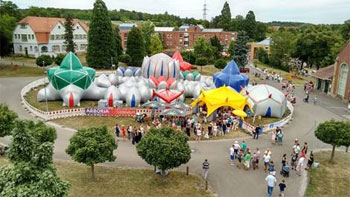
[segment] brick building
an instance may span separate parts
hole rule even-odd
[[[216,28],[204,28],[200,25],[195,26],[193,25],[184,25],[179,28],[179,30],[175,30],[175,28],[171,27],[155,27],[155,32],[159,33],[162,37],[163,43],[164,48],[169,49],[192,48],[195,42],[199,37],[204,36],[208,41],[212,37],[217,36],[223,46],[227,49],[232,41],[234,41],[237,37],[237,32],[226,32],[222,29]],[[135,24],[129,23],[124,24],[119,25],[122,42],[122,47],[125,48],[127,41],[127,37],[128,33]]]
[[[334,65],[334,71],[332,85],[331,93],[335,96],[340,96],[342,99],[350,101],[350,41],[348,41],[344,47],[338,55],[336,59],[336,61]]]

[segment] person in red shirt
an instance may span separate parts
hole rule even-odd
[[[126,138],[126,130],[124,125],[122,125],[121,132],[122,130],[123,140],[124,142]]]

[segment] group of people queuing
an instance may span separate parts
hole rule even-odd
[[[131,141],[133,145],[139,143],[142,138],[142,136],[146,134],[151,128],[149,124],[148,123],[145,127],[142,123],[139,127],[135,127],[131,125],[126,127],[126,126],[123,125],[119,126],[118,123],[115,126],[115,134],[117,138],[118,142],[119,141],[119,137],[123,137],[123,141],[130,140],[132,140]]]
[[[304,86],[304,91],[305,95],[304,98],[304,102],[308,103],[310,98],[310,90],[311,92],[314,88],[314,85],[312,81],[305,83]],[[318,98],[316,94],[313,98],[312,102],[314,103],[312,104],[317,104],[318,102]]]

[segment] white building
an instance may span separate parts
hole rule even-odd
[[[29,55],[37,57],[43,54],[54,55],[61,53],[66,53],[65,49],[66,45],[64,43],[65,39],[64,38],[65,30],[64,26],[65,18],[34,17],[27,17],[19,21],[13,33],[13,37],[14,53],[17,54]],[[84,23],[77,19],[73,19],[73,23],[74,25],[73,29],[74,41],[76,45],[75,52],[85,52],[87,48],[87,34],[89,30],[88,26]]]

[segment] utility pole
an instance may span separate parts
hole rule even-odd
[[[203,11],[203,20],[206,20],[207,12],[208,9],[207,8],[206,0],[204,0]]]

